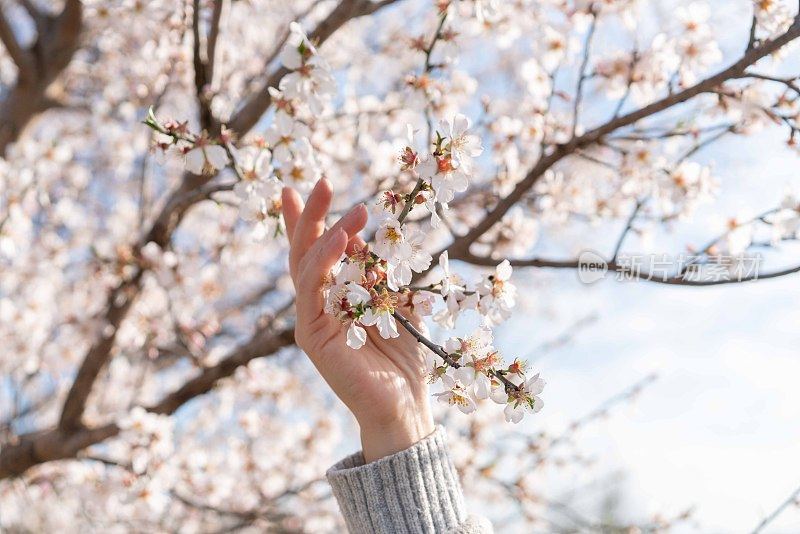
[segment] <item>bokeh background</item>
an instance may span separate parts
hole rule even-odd
[[[617,281],[613,274],[593,285],[582,284],[573,270],[516,269],[514,279],[520,290],[516,315],[496,329],[495,341],[502,352],[526,357],[547,380],[544,411],[512,429],[497,429],[497,447],[507,433],[567,435],[581,461],[550,462],[535,473],[536,485],[552,501],[570,504],[562,508],[541,503],[555,521],[574,526],[572,531],[603,531],[602,524],[648,523],[653,516],[674,517],[692,509],[691,517],[674,527],[676,532],[749,532],[800,485],[800,387],[800,285],[797,274],[770,280],[705,288],[665,286],[644,281]],[[43,116],[29,159],[48,162],[47,150],[66,146],[76,173],[91,183],[89,198],[97,202],[89,240],[104,250],[135,233],[137,182],[126,173],[145,164],[153,168],[149,194],[155,200],[181,171],[180,158],[146,159],[149,133],[140,122],[150,104],[177,118],[192,113],[178,92],[157,103],[144,85],[123,84],[90,66],[98,56],[115,63],[133,80],[148,79],[151,54],[161,64],[186,69],[187,57],[158,58],[158,46],[131,47],[124,39],[98,31],[98,42],[88,44],[68,87],[75,95],[107,95],[114,110],[94,109],[95,114],[113,116],[112,138],[93,139],[94,146],[70,145],[92,126],[81,109]],[[277,459],[313,478],[335,459],[358,448],[357,427],[301,355],[285,351],[232,386],[186,404],[173,418],[177,429],[195,433],[205,417],[216,419],[199,446],[225,454],[231,435],[239,437],[242,413],[267,415],[288,423],[285,429],[259,427],[263,438],[273,431],[277,444],[265,440],[256,450],[263,458],[278,453]],[[800,194],[800,157],[779,128],[769,128],[752,137],[726,137],[693,158],[712,167],[722,186],[718,200],[671,224],[629,236],[623,251],[628,254],[679,253],[720,235],[730,217],[755,214],[777,205],[786,193]],[[129,480],[92,467],[92,474],[79,473],[62,485],[26,493],[11,485],[1,486],[0,528],[14,532],[27,505],[47,516],[46,506],[67,498],[60,521],[72,521],[82,498],[75,485],[109,479],[123,488]],[[531,255],[572,258],[585,249],[611,251],[624,220],[542,228]],[[388,8],[376,21],[353,33],[353,42],[336,41],[331,61],[340,66],[379,40],[383,26],[430,29],[432,1],[422,0]],[[283,270],[283,251],[264,248],[237,263],[227,258],[225,271],[211,273],[198,267],[188,309],[203,310],[204,276],[224,278],[235,297],[262,274]],[[738,56],[746,42],[752,6],[749,1],[710,0],[712,24],[724,58],[712,71]],[[205,208],[177,239],[178,247],[193,252],[198,242],[243,228],[234,211],[221,215],[225,201]],[[482,77],[494,67],[491,50],[473,46],[461,59],[460,68],[475,75],[478,87],[499,95],[511,90],[503,77]],[[515,532],[549,532],[553,527],[514,522],[515,505],[484,502],[468,484],[465,489],[475,511],[490,514],[500,529]],[[651,35],[674,24],[674,9],[690,2],[668,0],[641,2],[640,35]],[[279,393],[248,390],[251,379],[288,384],[298,378],[306,389],[277,410],[263,400]],[[166,1],[133,6],[139,30],[159,35],[161,18],[173,8]],[[216,104],[223,111],[244,92],[246,78],[259,72],[251,57],[232,54],[247,75],[230,75],[231,95]],[[319,465],[301,467],[307,458],[282,456],[300,436],[320,437]],[[201,363],[213,365],[240,335],[241,324],[253,325],[255,313],[229,318],[233,335],[209,346],[212,355]],[[183,362],[157,384],[146,384],[141,399],[151,399],[177,384],[195,368]],[[58,414],[56,405],[33,417],[22,417],[3,432],[20,435],[52,422]],[[768,533],[800,533],[800,509],[792,504],[770,525]],[[770,268],[800,262],[800,248],[788,242],[764,254]],[[22,362],[0,380],[0,409],[10,412],[15,404],[16,369],[29,364]],[[42,390],[61,399],[70,369],[58,368]],[[395,80],[377,78],[348,89],[349,95],[382,91]],[[24,172],[13,162],[4,168],[4,201],[16,193],[10,180]],[[587,122],[607,116],[614,104],[600,99],[585,113]],[[470,425],[468,416],[443,410],[442,421],[454,429]],[[794,48],[775,74],[800,72],[800,61]],[[104,379],[109,384],[138,368],[118,362]],[[569,424],[603,409],[611,398],[607,413],[572,432]],[[343,182],[341,205],[353,202],[359,183]],[[480,114],[479,98],[457,102],[468,115]],[[130,523],[110,525],[121,530],[150,528],[132,513]],[[599,42],[599,51],[624,44],[612,32]],[[263,44],[260,25],[245,31],[247,42]],[[86,2],[91,17],[100,17],[104,2]],[[392,147],[372,147],[364,153],[376,159]],[[273,311],[284,304],[280,299],[266,301],[261,308]],[[381,72],[381,63],[365,61],[364,72]],[[336,530],[322,519],[308,530]],[[464,334],[476,324],[468,318],[457,325]],[[3,82],[14,76],[4,55]],[[41,289],[41,304],[51,301],[50,287]],[[624,393],[644,382],[640,392],[631,399]],[[321,420],[338,428],[318,433]],[[267,112],[258,128],[267,128],[273,117]],[[4,349],[6,364],[19,356]],[[313,411],[298,407],[304,398],[312,404]],[[101,302],[97,294],[84,294],[86,301]],[[98,449],[101,454],[115,453],[114,446]],[[458,458],[466,453],[455,444],[453,454]],[[117,359],[135,362],[135,352]],[[447,335],[432,325],[434,337]],[[81,260],[84,248],[69,259]],[[76,363],[78,353],[63,357]],[[268,7],[287,10],[275,1]],[[458,265],[467,274],[475,268]]]

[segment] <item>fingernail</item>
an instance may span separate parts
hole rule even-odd
[[[357,213],[363,206],[363,204],[358,204],[350,209],[347,214],[347,216],[353,215]]]

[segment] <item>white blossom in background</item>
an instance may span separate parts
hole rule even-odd
[[[200,137],[195,144],[194,148],[190,149],[186,154],[186,169],[190,172],[198,175],[207,174],[211,174],[220,169],[223,169],[228,164],[229,159],[224,147],[216,144],[209,144],[206,139]]]

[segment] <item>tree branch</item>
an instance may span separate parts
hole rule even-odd
[[[579,120],[580,107],[583,95],[583,89],[586,78],[587,80],[586,69],[590,57],[593,38],[598,23],[598,19],[592,7],[590,11],[592,18],[584,46],[582,61],[578,73],[579,76],[577,85],[573,111],[573,120],[571,132],[572,137],[574,137],[578,126]]]
[[[696,280],[689,279],[683,272],[673,276],[658,277],[651,273],[632,272],[630,266],[616,261],[605,261],[609,272],[617,272],[633,279],[668,285],[697,286],[707,286],[739,283],[776,278],[800,272],[800,264],[780,270],[767,273],[755,273],[737,278],[727,278]],[[578,259],[562,260],[555,260],[540,258],[532,258],[528,259],[509,259],[511,265],[517,267],[533,267],[577,270],[581,267],[581,263]],[[492,267],[497,266],[497,260],[487,256],[480,256],[470,253],[463,255],[449,257],[452,259],[458,259],[474,265]]]
[[[217,60],[217,44],[220,33],[221,23],[223,15],[229,8],[229,0],[215,0],[213,8],[207,42],[206,49],[206,70],[205,77],[208,84],[214,84],[214,73]]]
[[[35,79],[35,59],[31,51],[23,48],[19,43],[5,15],[0,6],[0,39],[6,48],[10,56],[18,68],[18,80],[27,82]]]
[[[82,426],[65,430],[58,427],[20,436],[0,447],[0,479],[21,475],[32,466],[56,460],[74,458],[84,449],[117,435],[121,430],[115,422],[104,425],[90,428]],[[198,375],[190,379],[182,386],[164,397],[157,403],[147,408],[151,413],[171,415],[187,402],[211,390],[219,380],[232,375],[238,367],[246,365],[253,359],[274,354],[282,348],[292,345],[294,341],[293,326],[276,332],[269,329],[259,330],[246,342],[231,351],[224,359],[214,366],[203,369]]]
[[[738,77],[749,67],[764,57],[773,53],[800,36],[800,16],[784,34],[748,52],[741,58],[727,68],[678,93],[670,94],[646,106],[615,118],[577,137],[573,137],[568,143],[556,146],[552,153],[541,158],[537,163],[517,185],[512,192],[497,203],[475,227],[465,234],[457,238],[445,249],[451,253],[451,257],[466,257],[472,244],[502,218],[534,185],[552,166],[578,149],[591,145],[611,133],[687,101],[703,93],[711,92],[723,82]]]
[[[81,426],[81,419],[94,382],[108,359],[114,344],[117,332],[122,321],[132,305],[136,296],[139,292],[143,270],[139,269],[129,281],[123,283],[109,295],[104,322],[103,332],[91,347],[84,358],[67,395],[58,424],[59,429],[66,432],[75,430]]]
[[[200,13],[201,9],[200,0],[193,0],[192,23],[193,51],[193,62],[195,93],[199,111],[199,120],[201,128],[208,131],[212,129],[214,118],[210,108],[210,103],[207,93],[209,81],[206,76],[207,72],[207,66],[202,57],[202,40],[200,34]],[[216,1],[215,6],[221,3]]]
[[[793,491],[786,500],[781,503],[776,509],[762,520],[750,534],[759,534],[787,508],[792,504],[797,502],[798,498],[800,498],[800,487],[799,487]]]
[[[254,359],[262,356],[275,353],[282,348],[294,344],[294,328],[288,328],[279,332],[275,333],[267,329],[258,332],[247,342],[242,345],[215,366],[203,369],[200,374],[188,381],[181,387],[164,397],[155,405],[148,408],[150,412],[170,415],[188,401],[211,390],[219,379],[231,376],[238,367],[245,365]]]
[[[766,81],[770,81],[783,84],[799,96],[800,96],[800,87],[796,82],[797,78],[788,77],[786,78],[782,78],[758,73],[746,72],[739,76],[739,78],[745,78],[758,79]]]
[[[62,12],[55,16],[46,16],[41,13],[35,21],[39,30],[36,42],[22,57],[19,51],[8,50],[15,62],[19,59],[24,62],[18,65],[20,72],[15,84],[5,94],[4,99],[0,103],[0,155],[5,154],[8,146],[16,140],[33,117],[50,108],[53,104],[46,96],[47,88],[67,66],[78,47],[82,26],[83,7],[80,0],[66,0]],[[7,46],[14,47],[15,39],[5,18],[0,14],[0,35]],[[32,65],[25,64],[30,60]]]
[[[633,228],[633,225],[644,203],[644,200],[637,200],[635,206],[626,222],[624,229],[619,237],[613,252],[612,261],[617,259],[623,245],[627,236]]]

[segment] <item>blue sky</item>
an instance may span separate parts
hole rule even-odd
[[[800,403],[800,349],[800,281],[796,275],[768,281],[708,288],[671,287],[651,283],[605,280],[589,287],[580,284],[573,271],[517,271],[517,281],[531,281],[532,309],[520,312],[497,332],[501,347],[521,354],[531,347],[531,330],[537,340],[546,341],[581,317],[596,314],[598,320],[583,329],[570,344],[540,357],[535,363],[548,381],[545,410],[531,429],[547,428],[554,431],[653,371],[660,375],[635,404],[615,409],[611,418],[593,425],[582,434],[581,449],[599,459],[599,469],[577,478],[597,477],[619,470],[624,471],[627,509],[635,516],[652,512],[676,513],[693,505],[702,532],[748,532],[800,484],[798,407]],[[777,204],[787,188],[799,189],[800,158],[783,147],[785,133],[772,131],[754,137],[724,141],[698,158],[713,164],[723,188],[720,202],[702,209],[673,232],[655,236],[655,249],[679,251],[682,243],[702,244],[717,233],[721,221],[749,205],[756,211]],[[800,527],[800,509],[788,509],[770,532],[797,532]],[[548,482],[566,488],[578,481],[556,473]],[[787,261],[799,260],[796,248],[787,247],[780,256]],[[643,249],[634,237],[625,248],[632,253]]]

